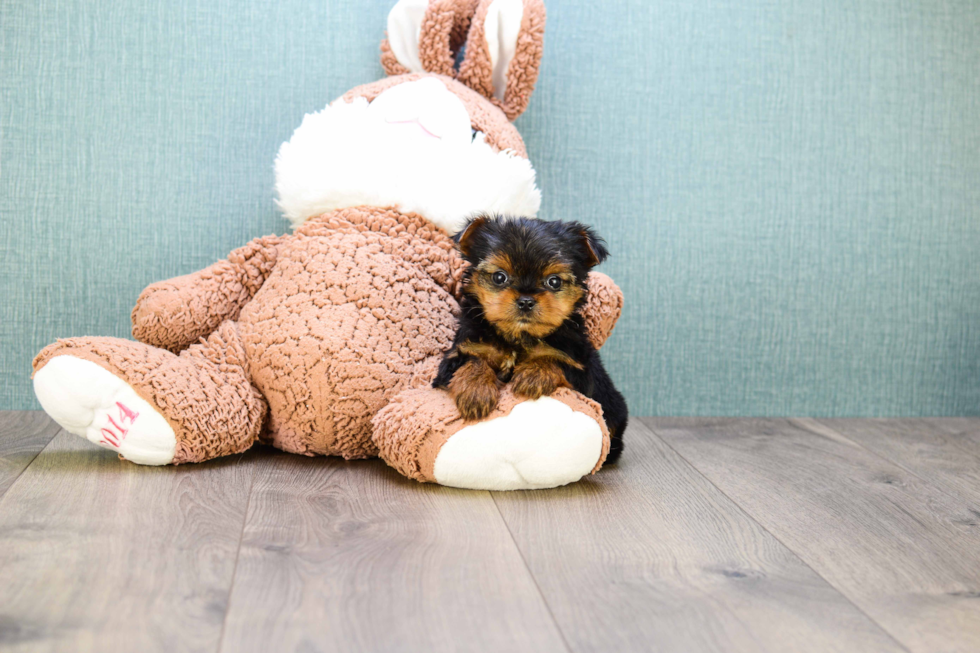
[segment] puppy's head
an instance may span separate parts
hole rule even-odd
[[[486,318],[503,337],[516,341],[528,336],[539,338],[549,335],[568,319],[584,299],[586,290],[585,281],[589,270],[609,256],[604,241],[590,228],[577,222],[547,221],[521,217],[498,217],[480,216],[470,220],[455,238],[461,253],[470,264],[463,290],[475,297],[482,307]]]

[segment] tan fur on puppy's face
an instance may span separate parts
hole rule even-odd
[[[487,320],[507,339],[515,341],[526,335],[536,338],[542,338],[554,332],[573,312],[577,303],[586,291],[575,282],[575,278],[567,266],[559,262],[549,262],[544,264],[536,276],[535,291],[522,293],[511,285],[499,286],[493,282],[494,272],[501,271],[513,278],[514,274],[511,260],[504,254],[493,254],[478,266],[465,290],[474,296],[480,302]],[[518,310],[517,302],[520,297],[529,295],[536,300],[536,306],[529,314]],[[557,291],[547,288],[545,281],[553,274],[562,279],[562,287]]]
[[[573,313],[576,303],[581,299],[585,292],[583,288],[575,283],[575,279],[570,270],[564,265],[559,263],[548,265],[542,270],[540,282],[543,288],[545,280],[552,275],[557,275],[562,281],[562,288],[557,291],[545,290],[534,295],[537,300],[540,313],[539,321],[543,328],[548,330],[540,335],[532,333],[535,337],[542,337],[549,334],[559,327]]]

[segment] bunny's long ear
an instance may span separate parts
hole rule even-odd
[[[399,0],[389,14],[387,24],[387,37],[381,44],[383,65],[388,75],[393,75],[424,71],[451,76],[455,75],[454,64],[456,53],[463,42],[478,0]]]
[[[516,119],[526,108],[537,79],[542,53],[546,12],[542,0],[479,0],[468,34],[465,54],[456,78],[490,99],[501,108],[510,120]]]

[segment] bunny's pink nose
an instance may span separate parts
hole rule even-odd
[[[410,128],[418,128],[424,136],[442,140],[441,139],[442,137],[432,132],[421,123],[418,118],[408,120],[394,120],[386,119],[386,123],[394,125],[404,125]]]

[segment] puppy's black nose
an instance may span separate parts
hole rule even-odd
[[[519,309],[524,312],[529,312],[534,308],[536,304],[536,300],[532,297],[524,295],[526,296],[520,296],[516,302]]]

